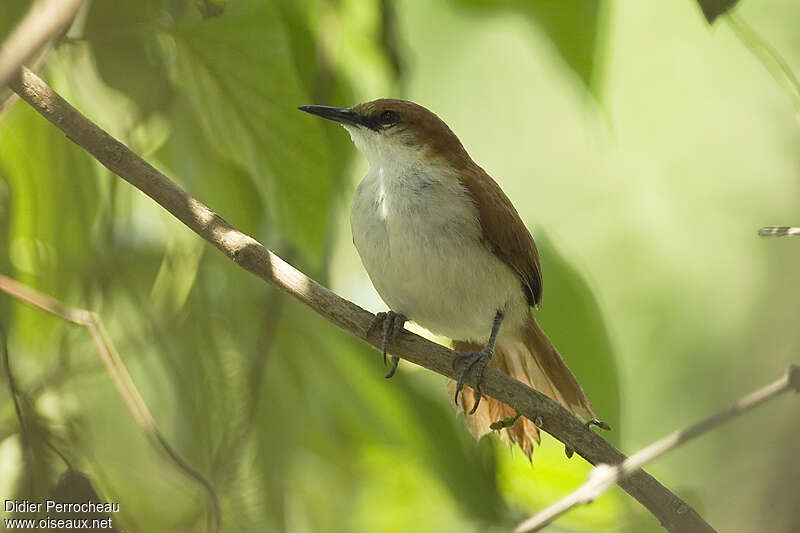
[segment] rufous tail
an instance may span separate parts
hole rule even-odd
[[[590,401],[576,378],[531,313],[530,319],[518,333],[499,336],[490,365],[556,400],[585,422],[595,417]],[[478,437],[489,432],[491,423],[516,415],[513,409],[498,401],[484,396],[474,415],[466,415],[465,420],[469,430]],[[539,429],[529,420],[521,416],[512,427],[501,430],[501,438],[510,444],[517,443],[530,459],[535,442],[540,443]],[[459,407],[466,412],[472,408],[474,401],[474,390],[469,387],[464,387]],[[453,341],[453,349],[457,351],[481,350],[484,346],[471,342]],[[450,387],[453,393],[455,385],[452,381]]]

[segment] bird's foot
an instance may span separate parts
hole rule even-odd
[[[376,314],[366,332],[367,337],[379,326],[381,326],[382,335],[381,348],[384,360],[384,364],[387,364],[387,347],[391,341],[392,343],[397,335],[403,328],[407,320],[405,316],[391,311],[386,312],[380,312]],[[391,367],[389,371],[385,376],[387,379],[392,377],[395,373],[399,363],[399,358],[395,356],[391,356]]]
[[[452,363],[454,371],[458,369],[459,364],[462,367],[459,373],[454,400],[457,406],[459,395],[464,386],[464,380],[469,371],[474,367],[475,371],[476,384],[475,389],[475,398],[474,405],[468,414],[474,414],[478,407],[482,396],[482,375],[485,368],[493,356],[493,348],[488,346],[480,351],[474,351],[456,352]]]

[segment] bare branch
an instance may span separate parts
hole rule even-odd
[[[759,229],[758,234],[761,236],[783,236],[800,235],[800,227],[778,226],[767,226]]]
[[[373,315],[330,291],[290,265],[249,236],[238,231],[200,202],[189,195],[156,169],[77,111],[34,74],[24,68],[10,85],[25,101],[113,172],[149,196],[192,230],[215,246],[238,265],[289,294],[335,325],[378,348],[380,344],[379,332],[365,336]],[[483,389],[486,394],[508,405],[562,442],[593,464],[619,464],[626,458],[621,452],[587,427],[557,402],[492,367],[488,367],[483,375]],[[658,518],[668,531],[685,533],[714,531],[694,510],[651,476],[640,470],[621,480],[620,485]],[[392,354],[452,379],[457,377],[451,364],[453,351],[404,330],[397,338],[390,350]],[[475,386],[474,377],[468,376],[466,385]]]
[[[29,59],[52,37],[72,20],[84,0],[41,0],[32,2],[30,10],[11,32],[0,48],[0,87],[4,87],[24,63]]]
[[[791,365],[783,377],[742,398],[734,404],[689,427],[674,432],[649,445],[616,466],[600,464],[591,471],[587,482],[570,494],[521,524],[515,529],[515,533],[528,533],[540,530],[557,518],[575,507],[592,502],[608,489],[645,465],[690,440],[701,435],[734,418],[790,390],[800,391],[800,366]]]
[[[221,514],[219,500],[211,484],[199,473],[190,466],[177,454],[158,429],[146,404],[138,391],[123,362],[105,329],[101,320],[97,314],[87,310],[72,308],[55,299],[18,282],[0,273],[0,290],[35,308],[59,317],[66,321],[87,328],[107,370],[135,422],[148,438],[171,459],[183,473],[201,485],[206,492],[211,503],[213,520],[216,526],[215,532],[220,530]]]

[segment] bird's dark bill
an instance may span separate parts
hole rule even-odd
[[[306,112],[320,117],[325,119],[344,124],[355,125],[361,125],[360,117],[352,111],[346,108],[340,108],[328,106],[310,105],[300,106],[299,109]]]

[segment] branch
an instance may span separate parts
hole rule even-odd
[[[84,0],[45,0],[33,2],[30,9],[9,35],[0,47],[0,88],[4,87],[17,72],[21,66],[37,52],[48,40],[71,21]]]
[[[759,229],[758,234],[761,236],[796,236],[800,235],[800,227],[778,226],[767,226]]]
[[[783,377],[746,396],[727,408],[687,428],[672,433],[647,446],[616,466],[600,464],[591,471],[587,482],[569,495],[522,523],[515,529],[515,533],[528,533],[538,531],[557,518],[577,506],[590,503],[611,487],[642,467],[679,446],[756,407],[790,390],[800,391],[800,365],[791,365]]]
[[[30,67],[31,70],[35,73],[39,72],[39,71],[47,60],[54,49],[52,45],[45,48],[39,55]],[[0,105],[0,117],[19,99],[18,95],[12,91],[11,91],[8,96]]]
[[[220,530],[221,514],[219,500],[211,484],[199,473],[190,466],[177,454],[157,427],[153,417],[135,385],[101,321],[97,314],[86,310],[72,308],[55,299],[18,282],[0,273],[0,290],[36,309],[52,314],[68,322],[87,328],[106,368],[131,415],[143,433],[155,443],[183,473],[196,482],[206,491],[211,505],[211,512],[216,532]],[[16,387],[11,392],[16,395]]]
[[[203,204],[189,195],[152,166],[77,111],[34,74],[24,68],[10,85],[24,100],[110,170],[149,196],[192,230],[212,244],[237,264],[258,277],[273,284],[340,328],[378,348],[380,344],[379,332],[365,336],[373,315],[330,291],[288,264],[251,237],[237,230]],[[544,395],[492,367],[486,367],[482,387],[486,394],[508,405],[579,454],[592,464],[619,464],[626,458],[621,452],[588,428],[562,406]],[[618,483],[656,516],[668,531],[685,533],[714,531],[693,509],[644,471],[639,470]],[[456,379],[456,373],[451,364],[453,351],[404,330],[399,334],[390,350],[392,354],[449,378]],[[466,385],[475,386],[474,378],[470,375],[466,380]]]

